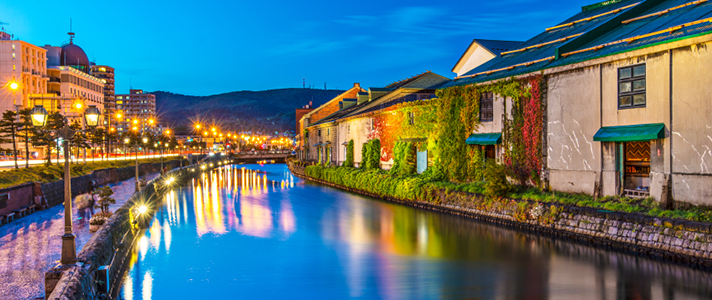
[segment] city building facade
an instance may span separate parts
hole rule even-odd
[[[48,77],[46,71],[47,63],[46,50],[42,48],[20,40],[13,40],[12,35],[0,30],[0,112],[10,110],[16,110],[27,107],[32,94],[46,94]]]
[[[102,65],[90,64],[91,73],[94,77],[99,78],[104,85],[103,90],[104,95],[103,100],[103,123],[106,128],[115,128],[114,124],[116,120],[115,110],[115,69],[107,65]]]
[[[131,89],[129,94],[117,94],[115,99],[116,110],[115,114],[120,114],[122,118],[117,118],[116,127],[117,132],[122,133],[133,131],[142,133],[147,132],[154,132],[156,127],[156,100],[155,95],[148,93],[144,93],[144,91],[139,89]]]

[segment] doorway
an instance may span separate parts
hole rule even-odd
[[[624,195],[629,196],[645,197],[649,196],[651,149],[650,141],[626,142],[621,145],[624,155],[622,172]]]

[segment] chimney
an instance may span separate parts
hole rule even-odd
[[[311,108],[313,104],[313,103],[311,100],[309,103],[309,108]]]
[[[354,83],[354,87],[356,88],[360,88],[360,83]]]

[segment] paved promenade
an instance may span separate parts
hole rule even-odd
[[[44,272],[55,266],[59,263],[61,251],[61,238],[64,229],[63,223],[64,209],[63,205],[58,205],[46,210],[39,211],[4,225],[0,226],[0,299],[32,299],[44,297]],[[114,211],[124,204],[134,192],[134,178],[110,185],[115,193],[113,197],[118,201],[109,208]],[[73,224],[74,232],[76,236],[77,254],[91,237],[88,220],[79,220],[75,209]],[[157,176],[157,173],[146,175],[149,180]]]

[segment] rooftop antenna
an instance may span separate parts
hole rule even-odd
[[[325,81],[324,86],[324,90],[327,90],[327,85]]]
[[[305,83],[305,78],[303,78],[303,88],[306,88]]]
[[[73,40],[75,36],[75,34],[72,30],[72,20],[70,17],[70,32],[69,30],[68,34],[70,38],[69,44],[73,44]]]

